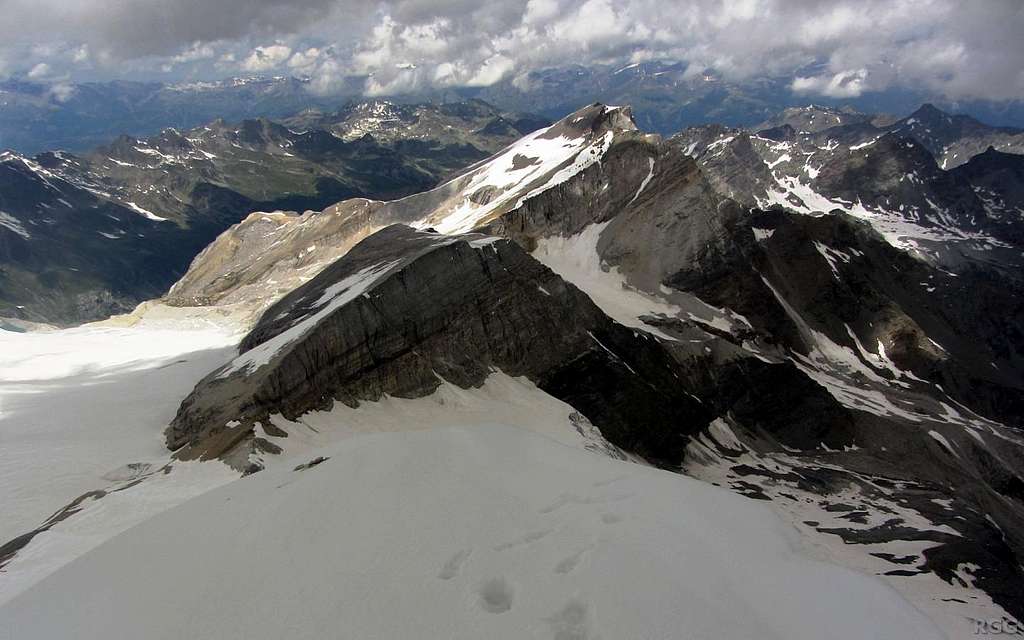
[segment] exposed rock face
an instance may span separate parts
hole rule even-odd
[[[755,131],[783,127],[788,127],[792,130],[804,133],[815,133],[841,126],[869,123],[873,120],[872,116],[849,109],[840,109],[818,105],[787,108],[772,118],[754,127]]]
[[[867,222],[895,246],[945,268],[959,271],[968,263],[1002,266],[1009,273],[1020,265],[1019,225],[1009,221],[998,201],[986,202],[963,173],[942,170],[931,153],[914,138],[859,123],[774,139],[768,131],[754,136],[744,131],[711,126],[687,130],[672,138],[671,144],[696,159],[718,192],[749,207],[767,208],[773,204],[808,215],[822,215],[838,210]]]
[[[945,169],[951,169],[964,163],[989,147],[994,147],[1000,151],[1019,154],[1024,152],[1024,131],[1015,128],[988,126],[969,116],[948,114],[930,104],[925,104],[911,115],[892,124],[890,129],[913,137],[934,154],[940,166]]]
[[[952,169],[968,161],[991,146],[1002,152],[1019,154],[1024,151],[1024,131],[1010,127],[989,126],[969,116],[948,114],[931,104],[924,104],[909,116],[897,119],[814,105],[810,106],[789,108],[753,129],[758,130],[773,130],[780,127],[789,127],[794,133],[809,134],[827,133],[837,139],[855,135],[862,139],[851,143],[862,142],[889,132],[912,139],[926,149],[943,169]]]
[[[609,442],[675,464],[683,454],[680,434],[699,432],[711,418],[703,407],[681,389],[672,369],[678,366],[654,338],[612,323],[586,296],[507,240],[478,235],[446,236],[398,225],[385,228],[356,245],[348,254],[270,308],[240,346],[240,357],[203,380],[183,405],[167,434],[169,448],[188,446],[182,457],[217,456],[251,434],[255,421],[268,425],[271,413],[294,419],[308,411],[329,409],[334,400],[350,405],[388,395],[413,398],[431,393],[444,379],[464,387],[481,385],[494,367],[514,376],[526,376],[553,395],[569,402],[602,429]]]
[[[304,282],[344,254],[359,240],[393,223],[411,224],[422,228],[436,226],[446,232],[466,231],[503,215],[523,202],[571,177],[582,168],[599,162],[613,141],[642,138],[629,118],[628,111],[594,105],[509,147],[489,162],[472,166],[462,174],[430,191],[388,202],[359,199],[343,201],[320,212],[254,214],[226,232],[196,258],[189,271],[167,294],[168,302],[179,305],[249,303],[262,308]]]

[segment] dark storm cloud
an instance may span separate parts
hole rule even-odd
[[[687,61],[694,74],[711,67],[730,79],[741,80],[769,73],[793,75],[793,91],[843,97],[896,85],[922,88],[950,98],[1024,99],[1024,3],[1014,0],[966,3],[955,0],[695,0],[681,4],[650,0],[397,0],[378,2],[343,0],[112,0],[0,0],[0,70],[27,72],[42,62],[54,77],[88,68],[114,77],[127,64],[181,76],[215,65],[219,73],[275,71],[308,74],[323,91],[346,74],[373,74],[366,88],[373,93],[392,93],[430,86],[489,84],[506,78],[523,84],[530,69],[575,62],[625,63],[656,58]]]
[[[27,41],[42,42],[79,41],[98,51],[105,51],[120,60],[156,55],[172,55],[195,42],[209,42],[285,33],[296,33],[332,12],[337,3],[332,0],[304,0],[300,2],[280,2],[268,0],[0,0],[0,38],[9,42]],[[353,2],[350,10],[361,5]]]

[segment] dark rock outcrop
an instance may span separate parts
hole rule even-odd
[[[679,463],[685,442],[680,436],[704,428],[711,415],[678,385],[675,359],[652,337],[615,324],[583,294],[509,241],[483,236],[445,236],[394,225],[370,236],[322,273],[272,306],[241,344],[239,359],[204,379],[184,403],[167,433],[168,446],[184,457],[218,456],[250,434],[255,421],[267,421],[272,413],[293,419],[308,411],[329,409],[336,400],[351,406],[383,396],[416,397],[431,393],[444,380],[465,387],[480,386],[495,367],[512,376],[526,376],[551,394],[571,404],[593,422],[612,443],[667,463]]]

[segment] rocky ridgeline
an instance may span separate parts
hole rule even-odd
[[[396,106],[381,102],[352,104],[336,112],[306,111],[281,123],[262,118],[233,123],[218,120],[185,132],[169,129],[144,140],[123,136],[88,153],[45,152],[31,158],[5,151],[0,158],[0,316],[27,321],[74,324],[129,311],[140,302],[160,296],[185,273],[191,260],[223,231],[254,211],[317,210],[343,199],[361,196],[383,199],[397,198],[426,190],[544,123],[535,119],[505,112],[478,101],[461,104]]]

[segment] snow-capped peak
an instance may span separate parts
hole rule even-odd
[[[495,156],[477,165],[438,189],[455,189],[456,193],[447,203],[421,220],[417,226],[435,228],[444,233],[465,233],[493,216],[518,207],[528,199],[563,183],[601,160],[619,133],[636,130],[629,107],[617,107],[595,104],[577,111],[547,128],[536,131],[511,145]]]

